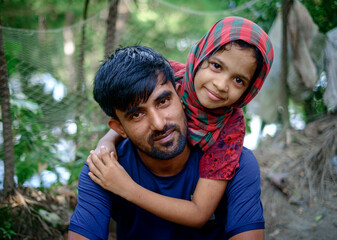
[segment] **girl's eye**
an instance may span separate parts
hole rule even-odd
[[[235,77],[234,80],[237,84],[242,85],[244,85],[244,81],[242,81],[239,77]]]
[[[212,68],[214,68],[218,70],[222,69],[221,68],[221,66],[217,63],[214,62],[210,64],[214,67]]]

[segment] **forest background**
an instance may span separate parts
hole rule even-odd
[[[287,13],[295,2],[288,0],[232,0],[228,1],[214,0],[210,1],[178,0],[74,0],[70,1],[58,0],[0,0],[1,32],[0,46],[2,50],[0,56],[1,102],[0,173],[1,201],[0,234],[5,238],[24,238],[34,226],[41,226],[49,236],[66,233],[66,224],[59,224],[60,217],[51,210],[38,204],[37,195],[42,199],[52,201],[45,194],[57,201],[51,196],[62,195],[71,210],[75,203],[76,184],[83,164],[100,137],[108,130],[107,118],[93,100],[92,93],[92,81],[99,65],[106,54],[119,46],[140,44],[152,47],[169,59],[184,62],[191,46],[206,33],[216,20],[233,15],[245,17],[259,24],[266,32],[270,31],[278,16],[287,18]],[[314,191],[310,181],[305,181],[303,186],[311,191],[308,198],[304,193],[299,194],[297,188],[290,184],[285,185],[289,171],[274,171],[282,164],[280,159],[267,163],[268,159],[267,148],[282,151],[294,141],[309,147],[311,143],[293,138],[316,121],[326,121],[329,127],[336,114],[336,108],[328,106],[324,99],[324,94],[328,86],[324,64],[318,67],[315,85],[310,89],[306,89],[305,97],[299,99],[293,96],[287,78],[289,43],[280,35],[286,42],[281,53],[286,60],[282,60],[282,71],[277,80],[282,84],[276,93],[284,98],[275,104],[278,111],[272,120],[260,119],[259,126],[251,124],[257,116],[245,108],[248,134],[257,128],[259,147],[256,151],[262,171],[262,176],[277,188],[288,202],[311,207],[318,194],[325,201],[328,197],[320,191]],[[337,26],[337,2],[333,0],[301,0],[319,31],[324,36]],[[333,160],[336,155],[336,141],[333,137],[330,143],[330,150],[321,155],[313,154],[313,162],[324,159],[325,168],[315,175],[315,171],[307,178],[312,179],[316,177],[325,184],[318,184],[317,188],[329,189],[326,184],[336,181],[336,172],[326,172],[326,168],[334,169]],[[18,202],[26,206],[32,216],[29,221],[22,220],[21,224],[15,224],[15,214],[23,213],[13,208],[20,206]],[[271,223],[268,237],[272,239],[279,235],[279,225]],[[268,128],[274,129],[272,137],[265,133]],[[323,215],[314,213],[315,220],[320,221]],[[307,170],[303,167],[298,170],[298,175]],[[35,194],[35,203],[28,201]],[[71,211],[65,215],[68,223]],[[332,134],[336,129],[336,123],[332,128]],[[316,167],[307,163],[311,170]],[[326,191],[336,197],[337,193]],[[325,150],[322,142],[321,152]],[[337,221],[333,220],[332,224],[337,225]],[[265,189],[265,196],[270,192]]]

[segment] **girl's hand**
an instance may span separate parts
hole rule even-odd
[[[99,185],[103,188],[115,194],[127,199],[128,194],[132,193],[132,188],[135,183],[122,166],[118,162],[116,156],[114,152],[109,153],[105,147],[101,147],[99,155],[95,151],[91,151],[87,161],[90,171],[89,176],[95,183]]]
[[[114,130],[110,129],[99,141],[97,146],[95,150],[95,152],[99,154],[103,146],[110,152],[116,152],[116,146],[121,142],[123,138],[116,132]],[[116,158],[117,160],[118,158],[115,154]]]

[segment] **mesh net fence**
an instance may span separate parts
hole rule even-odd
[[[61,168],[68,169],[75,180],[90,150],[94,148],[98,140],[108,129],[107,118],[92,97],[92,85],[95,74],[105,54],[104,46],[107,27],[108,8],[83,21],[59,29],[45,30],[33,30],[2,27],[5,54],[9,78],[15,158],[17,173],[22,173],[18,178],[19,182],[23,182],[40,172],[38,181],[43,184],[42,173],[48,171],[55,173],[56,180],[68,179]],[[185,62],[189,50],[193,43],[202,37],[215,21],[223,17],[233,15],[250,15],[256,18],[258,5],[269,1],[250,1],[239,6],[222,11],[198,11],[185,8],[160,0],[139,0],[136,4],[129,0],[124,0],[119,3],[115,38],[116,46],[124,46],[138,44],[149,46],[163,54],[166,58],[178,61]]]

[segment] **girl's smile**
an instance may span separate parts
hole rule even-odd
[[[235,103],[246,91],[255,72],[257,66],[257,62],[253,48],[242,48],[236,43],[231,44],[227,44],[224,50],[221,50],[210,56],[209,59],[203,61],[194,78],[195,91],[198,99],[203,106],[209,109],[213,109],[223,107],[228,107]]]

